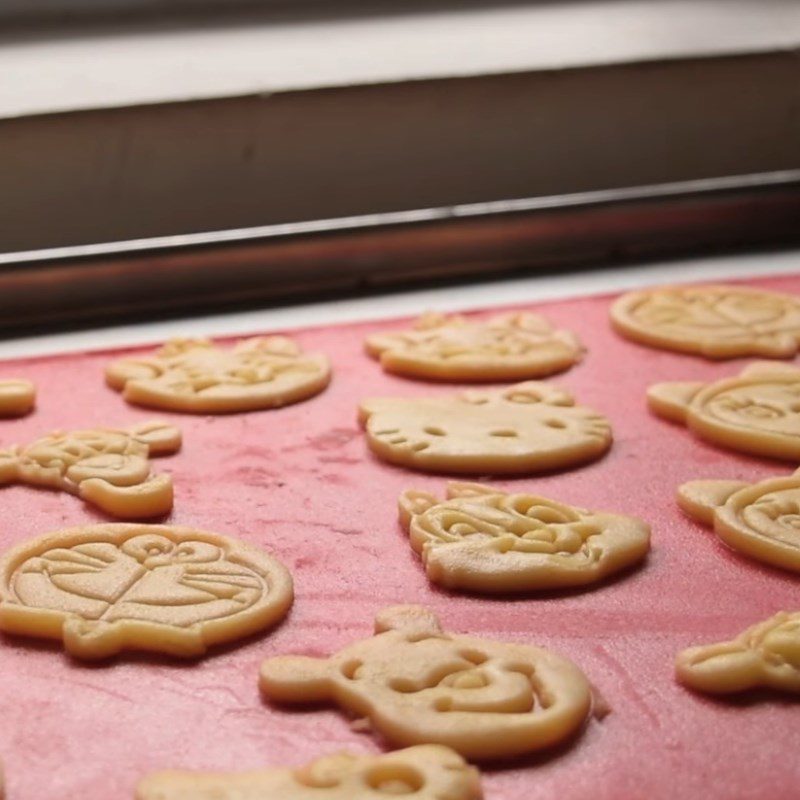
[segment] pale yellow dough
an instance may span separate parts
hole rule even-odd
[[[765,687],[792,693],[800,693],[800,612],[780,612],[767,620],[752,626],[731,641],[689,648],[680,653],[676,660],[676,673],[680,682],[695,690],[715,694],[735,693],[759,687]]]
[[[102,659],[126,650],[149,650],[184,657],[201,657],[211,645],[236,640],[275,625],[286,615],[293,599],[291,575],[277,560],[259,550],[229,537],[178,526],[122,524],[106,524],[67,529],[22,544],[0,558],[0,630],[15,634],[61,640],[69,654],[82,659]]]
[[[107,367],[106,380],[111,387],[121,392],[129,403],[181,412],[211,414],[250,411],[280,407],[303,400],[321,392],[330,383],[331,371],[327,357],[318,353],[303,354],[298,345],[287,337],[271,336],[242,340],[231,349],[223,350],[207,340],[171,340],[151,357],[127,358],[114,362]]]
[[[504,381],[544,377],[567,369],[580,360],[583,350],[576,336],[568,331],[554,329],[547,320],[537,314],[519,313],[496,315],[484,321],[472,321],[460,315],[448,317],[440,314],[428,313],[419,318],[411,330],[373,334],[366,339],[365,346],[368,353],[379,360],[385,371],[421,378],[458,381]]]
[[[14,417],[26,415],[34,408],[36,397],[36,388],[32,382],[22,379],[5,379],[0,381],[0,417]]]
[[[329,659],[294,656],[272,658],[262,663],[260,684],[265,697],[281,703],[315,703],[327,701],[368,719],[371,725],[395,746],[442,744],[473,760],[511,757],[555,745],[578,733],[591,709],[592,695],[586,676],[572,662],[552,652],[533,646],[503,643],[444,633],[434,613],[417,606],[398,606],[385,609],[376,618],[375,637],[350,645]]]
[[[725,359],[743,356],[756,356],[772,358],[791,357],[796,354],[800,340],[800,300],[794,296],[737,286],[712,285],[708,286],[671,286],[628,293],[619,298],[611,307],[611,322],[617,331],[631,340],[654,347],[702,355],[712,359]]]
[[[608,419],[588,408],[575,405],[573,397],[566,391],[548,383],[526,382],[502,390],[470,391],[455,395],[434,397],[369,399],[361,403],[359,417],[366,430],[369,446],[376,455],[386,461],[424,471],[476,474],[534,473],[569,467],[594,460],[604,454],[611,445],[612,435]]]
[[[0,485],[21,483],[66,491],[79,496],[112,516],[123,519],[136,519],[160,516],[169,512],[173,504],[173,482],[167,474],[151,474],[149,457],[175,453],[181,447],[181,432],[173,426],[157,422],[148,422],[128,430],[104,428],[67,432],[54,432],[26,446],[14,446],[0,451]]]
[[[477,484],[452,482],[447,485],[446,500],[440,500],[430,493],[410,490],[403,493],[399,500],[401,522],[408,532],[413,549],[422,556],[430,580],[448,588],[458,588],[480,593],[501,593],[578,586],[597,582],[642,560],[649,550],[650,530],[646,523],[634,517],[577,508],[532,494],[509,494],[493,487]]]
[[[301,769],[271,769],[235,774],[168,771],[148,776],[138,786],[136,800],[379,800],[386,797],[413,796],[414,800],[482,800],[479,772],[449,748],[427,744],[383,755],[372,756],[341,753],[321,758]]]
[[[678,491],[678,503],[687,514],[712,527],[717,535],[732,548],[754,559],[791,571],[800,572],[800,470],[789,477],[774,478],[752,484],[738,481],[712,480],[692,481],[681,486]]]
[[[651,386],[647,394],[649,408],[659,416],[685,424],[699,437],[733,450],[795,462],[800,461],[800,368],[773,362],[754,362],[741,371],[740,376],[709,382],[662,383]]]

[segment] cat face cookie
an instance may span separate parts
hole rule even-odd
[[[742,356],[754,356],[772,358],[792,357],[796,354],[800,340],[800,299],[788,295],[738,286],[713,285],[709,286],[664,287],[628,293],[619,298],[611,308],[611,321],[617,331],[631,340],[654,347],[702,355],[714,359],[724,359]]]
[[[422,556],[429,579],[448,588],[458,588],[480,593],[498,593],[528,591],[585,585],[599,581],[642,560],[649,550],[650,529],[647,524],[634,517],[580,509],[530,494],[511,494],[481,484],[451,483],[447,484],[447,499],[441,500],[426,492],[406,491],[400,497],[400,520],[409,535],[412,548]]]
[[[527,382],[496,391],[472,391],[450,396],[410,398],[386,398],[365,400],[360,407],[360,421],[365,428],[370,449],[382,460],[420,470],[450,473],[482,474],[533,473],[570,467],[596,459],[608,450],[612,439],[610,423],[601,414],[583,406],[576,406],[570,393],[547,383]]]
[[[591,691],[586,677],[572,662],[550,651],[526,645],[510,644],[444,633],[433,613],[414,605],[386,608],[376,619],[375,637],[350,645],[328,659],[293,656],[272,658],[262,663],[260,684],[265,697],[283,703],[331,702],[366,719],[396,747],[427,743],[445,745],[474,760],[510,757],[552,746],[578,733],[591,708]]]
[[[686,424],[699,437],[733,450],[790,461],[800,461],[800,368],[769,362],[755,362],[744,369],[739,376],[708,383],[662,383],[651,386],[647,393],[649,408],[661,417]]]
[[[0,418],[22,416],[29,413],[35,405],[36,391],[34,384],[24,379],[2,379],[0,383]]]
[[[300,770],[274,769],[235,774],[179,772],[175,771],[157,773],[144,779],[137,788],[136,800],[372,800],[400,796],[413,796],[414,800],[482,800],[479,773],[451,749],[434,745],[425,745],[376,756],[359,756],[343,753],[321,758]]]
[[[135,519],[164,515],[171,510],[173,502],[172,479],[166,474],[151,474],[149,457],[177,452],[181,445],[181,433],[176,427],[151,421],[128,430],[105,428],[67,432],[54,432],[26,446],[16,446],[0,451],[0,485],[18,483],[68,491],[116,518]]]
[[[759,687],[765,687],[792,693],[800,693],[800,612],[781,612],[765,621],[754,625],[731,641],[695,647],[683,651],[676,660],[676,673],[679,681],[688,687],[698,691],[715,694],[726,694],[740,692]]]
[[[678,502],[683,510],[696,519],[712,527],[717,535],[732,548],[754,559],[795,572],[800,572],[800,470],[788,477],[770,479],[752,484],[736,481],[718,481],[708,480],[692,481],[681,486],[678,491]]]
[[[185,657],[202,656],[210,645],[235,640],[272,626],[284,617],[292,602],[292,580],[286,569],[276,559],[239,541],[215,534],[177,526],[109,524],[60,531],[20,545],[0,558],[0,630],[39,638],[62,639],[69,654],[82,659],[101,659],[126,650],[147,650]]]
[[[568,331],[556,330],[543,317],[528,313],[496,315],[484,321],[473,321],[458,315],[449,317],[431,313],[418,318],[412,330],[374,334],[368,337],[365,343],[366,351],[379,361],[385,371],[419,378],[471,382],[517,380],[543,377],[567,369],[581,359],[582,348],[576,337]]]
[[[250,411],[279,407],[303,400],[321,392],[329,384],[331,373],[328,359],[320,353],[303,354],[298,345],[288,338],[273,336],[241,341],[229,350],[224,350],[205,340],[172,340],[150,357],[121,359],[109,365],[106,371],[106,381],[130,403],[181,412],[211,414]]]

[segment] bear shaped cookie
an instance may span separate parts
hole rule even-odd
[[[649,406],[653,412],[664,418],[685,424],[699,437],[732,450],[790,461],[800,461],[800,368],[773,362],[755,362],[743,369],[739,376],[710,382],[659,383],[649,388],[647,395]]]
[[[271,658],[262,663],[260,684],[266,698],[283,703],[316,703],[328,701],[364,718],[394,745],[439,744],[452,748],[468,759],[481,760],[511,757],[549,747],[574,736],[586,720],[592,705],[592,694],[586,677],[574,663],[545,649],[444,633],[435,614],[419,606],[400,606],[384,609],[377,617],[374,637],[348,646],[328,659],[294,656]]]
[[[634,341],[654,347],[702,355],[712,359],[725,359],[743,356],[755,356],[773,358],[792,357],[797,353],[800,336],[800,300],[793,296],[741,286],[711,285],[707,286],[671,286],[628,293],[619,298],[611,308],[611,324],[621,334]]]
[[[318,394],[329,384],[331,373],[327,356],[317,353],[304,354],[295,342],[281,335],[243,340],[227,351],[206,340],[171,340],[152,356],[120,359],[109,365],[106,371],[106,381],[130,403],[180,412],[208,414],[239,412],[273,408],[291,404]]]
[[[780,612],[772,617],[747,629],[732,641],[695,647],[683,651],[676,660],[676,673],[680,682],[695,690],[715,694],[726,694],[740,692],[759,687],[764,687],[792,693],[800,693],[800,612]]]
[[[370,399],[360,403],[359,420],[366,430],[368,445],[376,455],[385,461],[424,471],[475,474],[533,473],[575,466],[598,458],[609,449],[612,439],[611,428],[607,419],[593,410],[575,404],[573,397],[563,389],[544,382],[525,382],[500,390],[473,390],[450,396]]]
[[[137,789],[136,800],[380,800],[387,797],[412,796],[416,800],[482,800],[479,773],[451,749],[434,745],[425,745],[376,756],[359,756],[343,753],[321,758],[301,769],[271,769],[235,774],[170,771],[154,774],[141,781]]]
[[[134,519],[164,515],[171,510],[173,502],[172,480],[167,474],[151,474],[149,457],[175,453],[181,447],[181,432],[173,426],[157,422],[148,422],[128,430],[104,428],[66,432],[56,431],[26,446],[14,446],[0,451],[0,485],[18,483],[61,490],[77,495],[112,516],[125,519]]]
[[[35,405],[36,391],[34,384],[27,380],[21,379],[1,379],[0,384],[0,418],[22,416],[29,413]]]
[[[511,494],[486,485],[449,482],[445,501],[428,493],[410,490],[403,493],[399,500],[401,525],[409,532],[411,546],[423,559],[429,579],[448,588],[459,588],[480,593],[498,593],[580,586],[599,581],[642,560],[649,550],[650,530],[647,524],[636,518],[613,513],[588,511],[529,494]]]
[[[520,380],[543,377],[569,368],[581,358],[582,348],[576,336],[568,331],[556,330],[541,316],[529,313],[511,313],[494,316],[484,321],[473,321],[459,315],[449,316],[429,312],[418,319],[411,330],[373,334],[366,339],[365,346],[368,353],[379,361],[385,371],[425,379],[471,382]]]

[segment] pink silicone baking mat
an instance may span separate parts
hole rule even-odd
[[[333,751],[377,752],[382,745],[375,736],[353,731],[344,715],[334,710],[278,710],[263,703],[256,684],[261,659],[287,652],[324,655],[371,633],[375,613],[385,605],[414,602],[435,609],[448,629],[503,640],[534,643],[562,652],[582,667],[614,711],[560,751],[485,770],[486,800],[619,800],[623,798],[784,798],[800,796],[800,705],[770,693],[723,701],[693,695],[673,681],[673,658],[682,647],[729,637],[778,610],[799,608],[797,578],[731,553],[708,531],[682,516],[673,499],[676,485],[700,476],[754,480],[791,471],[792,466],[734,454],[696,440],[683,428],[652,417],[645,408],[645,388],[654,381],[710,379],[738,372],[742,361],[722,363],[647,349],[620,339],[608,326],[608,296],[536,305],[553,323],[576,331],[589,349],[582,364],[553,379],[611,418],[616,442],[607,456],[586,467],[551,476],[496,481],[498,486],[544,494],[573,504],[640,515],[653,526],[652,552],[643,568],[591,591],[509,600],[450,594],[431,587],[397,522],[396,499],[402,488],[415,487],[441,493],[446,479],[382,464],[370,455],[355,418],[358,398],[376,395],[412,396],[455,391],[453,386],[433,385],[384,374],[361,350],[365,335],[388,324],[365,323],[304,330],[292,334],[305,348],[327,352],[335,368],[332,386],[316,398],[281,410],[216,417],[172,415],[130,407],[102,381],[111,352],[65,355],[0,364],[0,377],[25,376],[38,383],[39,408],[26,419],[0,422],[0,444],[23,442],[52,429],[127,424],[155,417],[174,420],[184,431],[183,451],[156,464],[174,476],[176,498],[169,521],[237,536],[274,554],[293,572],[297,599],[286,621],[273,632],[189,663],[125,654],[103,665],[83,665],[64,656],[60,645],[0,637],[0,755],[5,765],[9,800],[130,800],[138,777],[161,768],[244,770],[271,765],[296,765]],[[0,489],[0,547],[6,548],[43,533],[105,519],[70,495],[22,487]],[[788,292],[800,292],[800,276],[751,281],[755,285]]]

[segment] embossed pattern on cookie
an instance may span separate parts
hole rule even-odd
[[[540,382],[526,382],[500,390],[473,390],[452,396],[368,399],[360,405],[359,418],[366,431],[369,446],[376,455],[386,461],[420,470],[466,474],[514,474],[533,473],[569,467],[594,460],[607,452],[612,440],[611,428],[607,419],[591,409],[576,404],[569,393],[551,384]]]
[[[452,482],[447,485],[446,500],[440,500],[429,493],[411,490],[403,493],[399,502],[401,523],[409,533],[411,546],[421,555],[429,580],[449,588],[458,588],[480,593],[499,593],[579,586],[597,582],[642,560],[649,550],[650,530],[647,524],[634,517],[576,508],[531,494],[510,494],[490,486]]]
[[[385,371],[409,376],[436,380],[479,381],[521,380],[544,377],[567,369],[581,359],[582,348],[576,336],[568,331],[554,329],[548,321],[539,315],[528,313],[516,313],[496,315],[484,321],[473,321],[459,315],[449,316],[429,312],[418,319],[411,330],[373,334],[366,339],[365,348],[370,355],[379,360]]]
[[[31,411],[35,405],[36,395],[36,388],[32,382],[22,379],[0,379],[0,418],[23,416]]]
[[[151,474],[149,457],[175,453],[181,447],[181,433],[176,427],[157,422],[148,422],[128,430],[104,428],[66,432],[56,431],[30,444],[0,450],[0,485],[18,483],[66,491],[76,495],[114,517],[125,519],[138,519],[163,515],[171,510],[173,502],[172,480],[167,474]]]
[[[201,657],[211,645],[236,640],[274,625],[284,617],[292,602],[292,580],[287,570],[274,558],[241,542],[220,535],[177,526],[122,524],[107,524],[64,530],[25,543],[0,557],[0,629],[13,634],[62,640],[68,653],[82,659],[102,659],[126,650],[147,650],[185,657]]]
[[[280,407],[303,400],[321,392],[329,384],[331,373],[328,357],[318,353],[303,353],[295,342],[281,335],[243,340],[227,351],[206,340],[171,340],[152,356],[120,359],[107,366],[106,381],[111,387],[121,392],[127,401],[134,404],[187,413],[231,413]]]
[[[434,745],[413,747],[379,756],[360,756],[342,753],[321,758],[299,770],[273,769],[234,774],[170,771],[154,774],[141,781],[137,789],[136,800],[379,800],[386,797],[409,796],[417,800],[482,800],[479,773],[451,749]]]
[[[448,746],[467,758],[479,760],[511,757],[549,747],[576,735],[591,711],[592,697],[588,681],[578,667],[564,657],[538,647],[505,643],[444,633],[435,615],[419,606],[400,606],[385,609],[377,617],[374,637],[348,646],[328,659],[293,656],[270,658],[262,664],[260,686],[266,698],[283,703],[333,702],[344,709],[367,718],[372,726],[397,747],[428,743]]]
[[[793,296],[746,287],[719,285],[663,287],[628,293],[619,298],[611,307],[611,321],[614,328],[626,338],[649,346],[702,355],[712,359],[724,359],[745,356],[756,356],[772,358],[791,357],[796,354],[800,340],[800,300]]]
[[[778,612],[772,617],[749,628],[733,640],[716,644],[693,647],[681,652],[676,660],[676,674],[680,682],[694,690],[715,694],[729,694],[762,687],[793,693],[800,693],[800,612]]]

